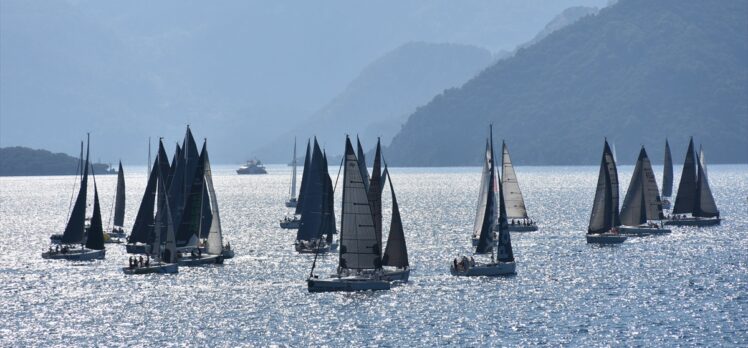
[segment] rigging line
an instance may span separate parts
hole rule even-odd
[[[343,163],[345,160],[345,154],[344,154],[341,159],[341,164],[340,162],[339,168],[336,179],[333,189],[333,193],[335,192],[340,175],[342,168]]]
[[[79,160],[76,167],[76,174],[75,178],[71,192],[68,209],[66,217],[66,222],[69,217],[70,216],[73,198],[77,184],[78,179],[79,177],[79,173],[82,172],[81,167],[81,165],[83,160],[82,156],[83,148],[82,142],[81,144],[81,152]]]

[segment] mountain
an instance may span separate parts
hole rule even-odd
[[[5,148],[0,148],[0,176],[27,176],[50,175],[74,175],[79,167],[79,159],[63,153],[53,153],[46,150],[38,150],[22,147],[7,147]],[[95,175],[107,174],[111,174],[110,165],[99,163],[94,163],[93,168]]]
[[[622,0],[592,16],[587,16],[488,68],[461,87],[445,91],[413,113],[385,151],[391,164],[419,166],[478,165],[489,123],[495,124],[495,139],[507,139],[515,164],[595,164],[598,160],[603,137],[616,142],[620,162],[632,164],[641,145],[646,145],[652,158],[661,159],[665,136],[670,139],[677,162],[690,135],[704,145],[710,163],[748,162],[748,13],[748,1],[668,1]]]
[[[596,7],[575,6],[566,9],[561,13],[553,18],[532,40],[524,44],[520,45],[520,48],[525,48],[531,46],[540,41],[552,33],[564,27],[574,23],[585,16],[594,15],[600,10]]]
[[[295,135],[302,137],[314,135],[324,143],[338,145],[344,134],[357,135],[373,143],[377,136],[381,136],[384,142],[388,142],[418,105],[426,103],[432,96],[449,87],[460,85],[475,75],[491,61],[491,53],[485,49],[466,45],[414,42],[400,46],[371,63],[335,98],[305,121],[298,124],[290,131],[263,148],[255,151],[268,161],[287,161],[291,142]],[[337,155],[339,146],[332,146],[332,153]]]

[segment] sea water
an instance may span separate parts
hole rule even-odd
[[[584,236],[588,223],[598,172],[598,167],[516,167],[529,215],[539,224],[539,232],[511,234],[518,275],[504,278],[461,278],[449,276],[449,265],[454,257],[471,253],[470,240],[474,221],[480,168],[390,168],[400,206],[412,271],[409,283],[383,292],[308,294],[306,286],[314,255],[299,255],[292,250],[296,231],[280,229],[277,221],[292,211],[283,205],[289,194],[290,166],[268,166],[269,175],[237,176],[232,167],[218,166],[213,172],[225,241],[230,242],[237,255],[221,266],[181,267],[177,275],[127,276],[121,272],[128,258],[123,245],[108,244],[106,259],[89,263],[42,260],[51,234],[64,231],[76,179],[72,176],[0,178],[0,346],[204,346],[227,347],[240,345],[341,346],[503,346],[563,345],[588,346],[748,345],[748,165],[710,165],[709,180],[723,220],[720,226],[706,228],[674,227],[671,235],[633,238],[614,248],[587,245]],[[127,188],[126,229],[131,229],[147,179],[144,167],[125,167]],[[109,226],[116,176],[96,176],[105,228]],[[333,273],[337,265],[337,254],[319,257],[315,273],[323,277]],[[390,189],[384,191],[384,235],[389,231]],[[623,165],[619,168],[623,198],[633,167]],[[336,207],[339,223],[341,180],[336,180],[338,167],[329,168],[333,181],[338,181]],[[676,166],[676,187],[680,169]]]

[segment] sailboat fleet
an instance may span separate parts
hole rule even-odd
[[[133,225],[128,235],[124,226],[125,208],[125,175],[120,161],[111,217],[111,228],[103,229],[97,182],[90,161],[90,136],[87,142],[84,161],[82,144],[77,182],[79,187],[63,233],[51,236],[52,244],[41,258],[80,261],[100,260],[106,257],[105,243],[113,243],[125,238],[129,261],[121,270],[128,275],[178,273],[180,267],[222,263],[235,255],[229,244],[225,244],[206,140],[199,151],[191,131],[188,127],[170,162],[161,139],[153,163],[149,163],[148,180]],[[307,281],[308,292],[387,290],[396,284],[409,282],[411,272],[405,232],[392,176],[382,153],[380,141],[376,144],[371,173],[367,167],[363,147],[357,138],[355,151],[350,138],[346,136],[344,154],[335,180],[330,176],[328,158],[316,139],[308,139],[299,189],[297,194],[296,140],[294,140],[290,194],[284,206],[293,209],[292,215],[280,221],[281,228],[296,229],[294,248],[297,253],[313,255],[312,266]],[[670,145],[666,139],[662,192],[659,187],[646,149],[641,147],[628,187],[619,210],[619,182],[615,150],[605,139],[586,238],[590,244],[620,244],[632,237],[669,234],[673,232],[665,226],[707,226],[719,224],[721,220],[709,183],[703,148],[696,153],[694,143],[690,138],[676,197],[669,213],[673,179],[673,168]],[[494,153],[493,132],[490,126],[483,159],[472,237],[473,254],[452,259],[448,267],[453,276],[508,276],[517,272],[510,232],[538,231],[538,225],[529,216],[507,145],[502,141],[501,158]],[[332,275],[321,276],[314,272],[323,267],[326,259],[318,256],[335,252],[339,255]],[[335,190],[342,189],[339,230],[335,212]],[[391,208],[388,236],[384,242],[383,208]],[[383,207],[383,193],[389,186],[391,206]],[[90,219],[86,216],[89,198],[93,200]],[[89,197],[89,177],[93,184],[93,196]]]

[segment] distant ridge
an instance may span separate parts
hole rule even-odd
[[[79,159],[63,153],[55,153],[45,150],[38,150],[25,147],[6,147],[0,149],[0,176],[31,176],[54,175],[75,175]],[[109,165],[98,163],[93,165],[95,174],[112,174],[109,170]]]
[[[748,163],[748,16],[748,1],[666,1],[624,0],[591,16],[587,16],[488,68],[462,87],[448,90],[414,112],[386,150],[390,164],[420,166],[477,165],[479,161],[486,125],[493,122],[497,138],[505,138],[512,148],[515,162],[521,164],[593,164],[597,161],[600,141],[605,136],[617,144],[619,161],[633,164],[640,145],[646,145],[655,162],[661,161],[665,137],[669,138],[677,163],[690,134],[704,144],[710,163]]]

